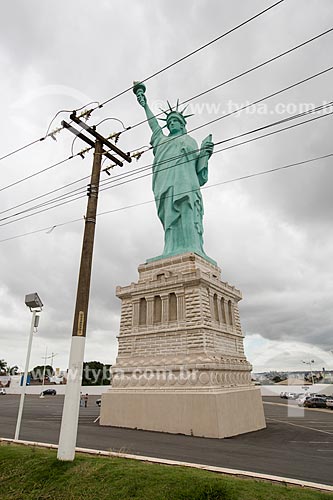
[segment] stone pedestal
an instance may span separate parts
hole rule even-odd
[[[239,316],[238,303],[241,298],[240,291],[220,280],[220,268],[193,253],[187,253],[139,266],[139,281],[125,287],[117,287],[117,295],[122,301],[118,357],[113,369],[112,389],[102,396],[100,424],[209,437],[223,438],[264,428],[265,422],[260,391],[251,384],[251,366],[244,355],[243,340]]]

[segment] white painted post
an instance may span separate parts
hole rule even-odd
[[[32,310],[32,317],[28,345],[25,368],[21,392],[18,414],[14,439],[17,440],[19,439],[20,428],[21,424],[25,395],[26,387],[28,371],[30,359],[31,350],[33,335],[35,324],[36,310]]]
[[[68,374],[67,375],[67,381],[60,434],[57,458],[60,460],[67,461],[73,461],[75,456],[75,450],[77,435],[79,412],[79,406],[81,386],[83,364],[86,336],[72,336]]]

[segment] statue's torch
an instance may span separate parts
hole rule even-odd
[[[133,91],[137,98],[137,100],[141,106],[145,107],[147,103],[145,95],[146,87],[143,83],[138,81],[134,81],[133,84]]]
[[[146,87],[142,82],[138,81],[133,81],[133,90],[134,94],[138,97],[138,94],[145,94],[146,90]]]

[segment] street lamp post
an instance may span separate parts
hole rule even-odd
[[[34,330],[38,327],[39,320],[39,316],[37,316],[37,312],[39,312],[42,310],[43,304],[37,293],[25,295],[25,304],[29,307],[32,314],[31,326],[30,331],[28,345],[25,367],[20,400],[18,414],[14,439],[18,441],[19,437],[20,429],[23,411],[28,372],[31,350],[33,335]]]
[[[312,369],[312,365],[314,362],[314,360],[304,361],[302,359],[302,363],[306,364],[310,366],[310,371],[311,375],[312,385],[314,385],[314,378]]]

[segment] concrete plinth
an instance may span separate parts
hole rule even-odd
[[[193,253],[188,253],[139,266],[139,281],[125,287],[117,287],[117,295],[122,302],[118,357],[112,369],[112,387],[109,392],[103,395],[100,424],[220,438],[257,430],[265,427],[263,408],[259,390],[254,387],[251,381],[251,366],[245,357],[238,305],[242,292],[220,279],[220,270],[216,265]]]
[[[110,392],[102,395],[102,406],[100,424],[112,426],[181,434],[212,438],[224,438],[258,430],[265,427],[265,421],[262,409],[260,390],[256,388],[250,389],[193,393],[136,392],[131,394],[124,392]]]

